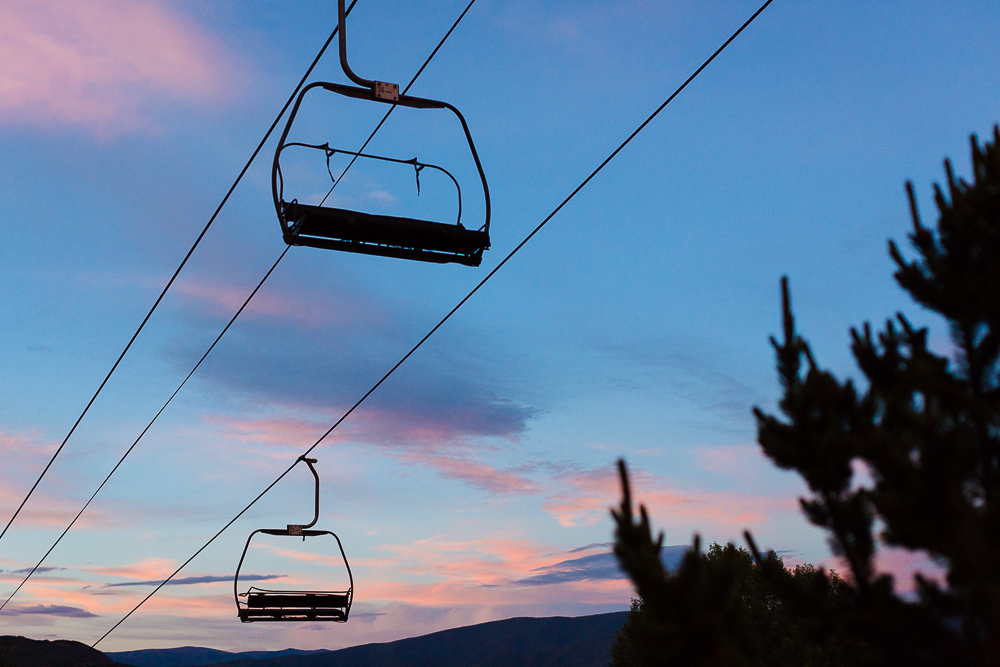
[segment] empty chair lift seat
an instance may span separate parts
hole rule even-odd
[[[358,252],[369,254],[444,263],[453,262],[473,266],[480,265],[483,251],[490,246],[489,232],[466,229],[463,225],[424,221],[416,219],[358,212],[329,207],[314,206],[293,201],[289,203],[282,202],[282,213],[289,224],[285,239],[288,244]]]
[[[257,620],[278,621],[347,621],[352,591],[342,592],[284,591],[272,591],[259,589],[252,587],[246,594],[246,606],[239,609],[240,620],[244,622],[252,622]]]
[[[233,585],[234,597],[241,622],[273,622],[277,621],[304,622],[321,621],[344,622],[348,620],[353,597],[353,576],[339,537],[331,531],[309,529],[319,520],[319,476],[314,466],[316,460],[300,456],[296,463],[305,461],[314,477],[315,483],[314,518],[310,524],[288,524],[286,528],[264,528],[253,531],[248,538],[236,569]],[[248,550],[254,536],[259,534],[307,539],[328,536],[334,538],[341,554],[349,583],[347,590],[333,591],[298,591],[262,589],[252,586],[245,593],[239,593],[239,576]]]

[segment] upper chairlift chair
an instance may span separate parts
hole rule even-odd
[[[314,82],[304,87],[296,100],[278,144],[272,168],[272,194],[284,241],[289,244],[440,263],[454,262],[470,266],[479,266],[483,251],[489,248],[490,199],[487,181],[467,123],[461,113],[453,106],[445,102],[399,94],[398,84],[363,79],[352,71],[347,61],[345,0],[338,0],[339,41],[340,59],[344,73],[360,87],[326,82]],[[359,157],[413,165],[418,172],[424,167],[431,167],[447,174],[458,185],[453,176],[441,167],[418,162],[332,149],[326,144],[285,143],[304,96],[315,87],[352,98],[419,109],[447,109],[454,113],[461,123],[482,182],[485,204],[485,221],[479,229],[468,229],[461,223],[461,192],[459,188],[459,217],[455,224],[360,212],[320,205],[303,204],[295,199],[286,202],[280,166],[281,153],[287,148],[293,146],[324,150],[328,158],[337,152]]]
[[[353,577],[339,537],[332,532],[324,530],[312,530],[319,517],[319,476],[313,465],[317,460],[301,457],[297,460],[306,462],[315,479],[315,512],[313,521],[305,525],[290,524],[284,529],[257,529],[249,536],[238,565],[234,579],[234,594],[240,622],[305,622],[320,621],[347,622],[353,598]],[[349,588],[343,591],[275,590],[262,589],[252,586],[244,593],[238,593],[239,574],[251,541],[257,533],[278,536],[300,537],[305,541],[307,537],[332,536],[337,542],[349,579]]]

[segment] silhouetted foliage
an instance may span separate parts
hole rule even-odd
[[[914,228],[909,237],[918,255],[912,262],[890,241],[896,281],[921,305],[946,319],[954,348],[953,357],[938,354],[928,348],[928,334],[899,313],[875,336],[869,324],[852,332],[852,352],[867,384],[862,389],[819,367],[806,341],[796,333],[787,280],[782,278],[783,341],[773,340],[782,387],[781,419],[755,408],[760,446],[777,466],[800,473],[812,495],[800,501],[808,520],[828,531],[831,548],[847,565],[850,583],[836,582],[829,574],[814,570],[800,582],[770,554],[761,557],[747,534],[765,588],[796,626],[788,637],[794,644],[797,631],[819,646],[841,647],[842,654],[820,656],[797,664],[922,665],[1000,665],[1000,147],[1000,129],[994,127],[993,140],[981,148],[972,136],[973,183],[956,178],[946,160],[947,192],[934,188],[939,219],[936,231],[922,226],[911,183],[907,187]],[[734,603],[738,582],[722,563],[713,565],[693,552],[676,575],[668,577],[658,564],[659,543],[653,543],[645,508],[634,521],[623,465],[624,500],[617,513],[616,553],[643,600],[640,622],[630,622],[629,642],[639,665],[770,664],[771,650],[761,651],[756,622]],[[945,588],[918,575],[916,598],[904,599],[895,593],[892,575],[875,572],[876,526],[884,543],[927,554],[948,571]],[[859,464],[870,472],[871,486],[863,486],[853,475]]]
[[[613,513],[617,526],[615,551],[624,569],[631,577],[641,598],[633,600],[628,619],[612,645],[612,667],[647,667],[655,665],[699,666],[718,665],[812,666],[817,667],[850,664],[850,657],[862,650],[857,642],[836,643],[817,630],[815,621],[801,619],[779,594],[793,592],[798,597],[813,600],[828,608],[840,607],[849,587],[834,573],[826,574],[808,564],[788,570],[774,552],[754,558],[749,550],[735,546],[714,544],[702,554],[698,536],[675,574],[668,573],[658,561],[663,535],[654,543],[645,508],[641,506],[639,522],[634,521],[627,475],[623,461],[620,465],[624,496],[621,507]]]
[[[613,640],[611,650],[611,667],[637,667],[638,663],[631,643],[630,636],[633,625],[639,621],[637,616],[642,613],[642,599],[632,598],[628,617],[624,625],[616,634]]]

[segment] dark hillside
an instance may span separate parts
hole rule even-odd
[[[88,646],[79,642],[66,640],[36,640],[15,636],[0,636],[0,667],[66,667],[84,653]],[[112,667],[117,664],[98,650],[90,650],[85,658],[77,662],[77,667]]]
[[[266,651],[230,652],[215,649],[190,646],[164,649],[145,649],[132,651],[110,652],[105,654],[120,664],[133,667],[200,667],[243,659],[259,660],[288,655],[304,655],[326,651],[322,649],[313,651],[306,650],[288,649],[277,651]]]
[[[239,660],[223,663],[217,667],[581,667],[605,667],[610,661],[610,647],[613,636],[626,620],[626,611],[585,617],[518,618],[497,621],[443,631],[419,637],[379,644],[371,644],[311,655],[278,657],[261,660]]]

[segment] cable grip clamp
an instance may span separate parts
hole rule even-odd
[[[373,89],[376,98],[387,101],[397,102],[399,98],[399,86],[398,84],[379,81],[374,81]]]

